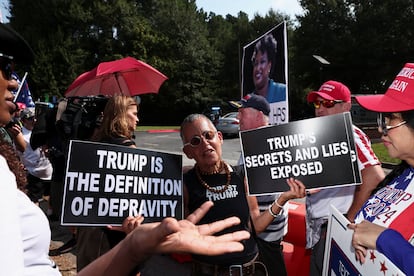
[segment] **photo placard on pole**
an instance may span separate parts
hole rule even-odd
[[[283,21],[255,39],[243,47],[242,68],[241,98],[251,93],[258,94],[264,96],[270,105],[269,123],[273,125],[283,124],[289,122],[289,114],[288,71],[287,22]],[[257,91],[263,83],[259,80],[262,79],[269,83],[265,96]],[[254,50],[265,51],[261,53],[261,58],[255,55],[259,54]],[[255,67],[254,63],[258,64]]]

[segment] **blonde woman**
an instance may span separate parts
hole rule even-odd
[[[134,131],[139,121],[138,116],[138,103],[134,98],[122,95],[116,95],[109,99],[105,107],[103,114],[102,122],[100,126],[96,131],[91,140],[98,142],[108,143],[130,147],[136,147],[134,139]],[[78,229],[78,236],[77,245],[78,249],[77,262],[77,269],[78,271],[108,251],[121,241],[125,237],[125,233],[102,227],[82,227]]]
[[[135,129],[139,121],[138,114],[138,105],[136,100],[132,97],[121,95],[116,95],[108,100],[104,110],[102,122],[96,134],[92,140],[102,142],[132,147],[136,147],[133,138]]]

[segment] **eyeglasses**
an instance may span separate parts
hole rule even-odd
[[[344,102],[341,100],[320,100],[318,101],[314,101],[313,104],[315,108],[315,109],[319,109],[321,106],[321,105],[326,108],[331,108],[335,106],[336,104]]]
[[[406,121],[401,121],[401,122],[397,124],[392,126],[388,125],[391,119],[397,119],[397,117],[392,115],[385,115],[382,113],[378,113],[377,122],[380,133],[381,131],[385,137],[388,134],[389,130],[399,127],[407,123]]]
[[[206,131],[201,134],[201,136],[196,135],[191,138],[190,142],[185,143],[183,146],[184,147],[189,145],[192,147],[198,147],[201,143],[203,138],[208,141],[210,141],[214,139],[216,135],[217,131],[213,131],[209,130],[211,131]]]
[[[13,58],[9,56],[4,55],[0,53],[0,70],[4,73],[4,77],[8,80],[10,80],[12,79],[13,65],[13,61],[12,63]]]

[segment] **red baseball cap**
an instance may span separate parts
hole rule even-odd
[[[318,96],[324,99],[329,100],[341,100],[345,102],[350,102],[351,100],[351,93],[348,87],[343,84],[342,83],[337,81],[330,80],[322,84],[318,91],[313,91],[308,94],[307,99],[308,102],[314,102],[315,100]]]
[[[414,63],[406,63],[402,70],[398,74],[387,90],[385,94],[381,95],[375,95],[361,96],[355,97],[358,103],[363,107],[369,110],[379,112],[399,112],[403,111],[414,110]]]

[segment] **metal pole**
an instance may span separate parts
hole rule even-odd
[[[18,97],[20,93],[24,83],[27,77],[28,73],[29,72],[25,72],[25,73],[22,79],[17,92],[15,97],[14,98],[13,102],[16,102]]]

